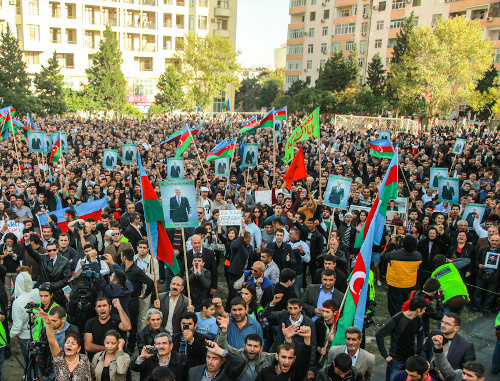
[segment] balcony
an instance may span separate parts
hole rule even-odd
[[[127,45],[126,47],[126,51],[136,51],[139,49],[137,49],[132,45]]]
[[[116,18],[111,18],[113,19],[109,19],[103,20],[103,25],[105,25],[109,24],[111,26],[117,26],[117,22]]]
[[[126,26],[132,28],[136,28],[140,27],[140,23],[139,22],[129,21],[126,24]]]
[[[126,0],[126,3],[133,4],[141,4],[141,0]]]
[[[144,52],[156,52],[156,46],[152,45],[145,45],[147,46],[142,46],[140,50]]]
[[[184,24],[176,24],[176,28],[179,29],[184,29]]]
[[[169,22],[165,22],[164,20],[163,27],[166,28],[172,28],[172,23],[171,21]]]
[[[226,38],[230,38],[230,34],[229,30],[225,30],[219,29],[218,30],[214,30],[214,36],[217,36]]]
[[[156,6],[156,0],[142,0],[142,3],[143,5]]]
[[[67,15],[66,18],[69,19],[76,19],[76,15]]]
[[[230,17],[231,13],[231,10],[226,8],[220,8],[216,7],[214,11],[214,16],[217,17]]]
[[[152,29],[152,30],[156,29],[156,24],[153,22],[148,21],[144,21],[143,24],[143,28],[148,29]]]
[[[51,43],[56,44],[60,44],[62,43],[62,39],[60,38],[52,38],[51,41]]]
[[[94,17],[87,17],[85,20],[87,24],[91,24],[94,25],[98,24],[97,19]]]
[[[96,44],[95,41],[85,41],[85,47],[87,48],[94,49],[96,48]]]

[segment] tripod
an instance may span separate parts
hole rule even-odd
[[[39,353],[37,343],[33,338],[33,333],[34,319],[31,318],[35,316],[34,312],[30,312],[30,317],[28,321],[30,332],[30,339],[27,344],[28,358],[24,375],[23,380],[26,381],[39,381],[38,369],[37,360],[37,356]]]

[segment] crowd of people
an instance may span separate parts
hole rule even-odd
[[[0,262],[0,374],[5,361],[12,361],[11,346],[20,346],[27,379],[66,381],[101,380],[181,381],[236,380],[375,380],[375,354],[366,350],[366,329],[373,324],[373,313],[391,315],[375,335],[378,352],[387,363],[386,380],[485,380],[487,369],[494,375],[500,373],[500,316],[486,330],[498,335],[492,363],[477,363],[473,344],[460,332],[464,308],[487,315],[498,312],[500,233],[500,157],[499,132],[477,125],[455,131],[438,127],[417,136],[393,130],[392,143],[399,151],[398,198],[407,198],[407,220],[385,227],[381,244],[373,247],[365,325],[336,332],[358,252],[355,243],[376,197],[390,160],[369,156],[370,142],[379,139],[378,125],[339,131],[327,117],[321,119],[321,139],[302,142],[308,176],[286,187],[283,178],[289,166],[281,161],[288,133],[302,122],[300,117],[289,116],[274,145],[272,129],[260,128],[253,134],[243,134],[245,143],[258,143],[257,167],[243,168],[238,138],[228,177],[216,176],[214,164],[204,162],[208,152],[223,139],[239,137],[237,123],[224,130],[222,118],[207,116],[190,149],[184,152],[184,180],[194,180],[198,227],[166,229],[181,271],[177,274],[152,255],[146,229],[138,165],[119,162],[110,169],[103,169],[104,149],[121,150],[122,144],[135,144],[156,194],[161,198],[160,181],[167,181],[167,158],[173,158],[177,142],[159,144],[186,124],[197,126],[202,122],[199,116],[178,116],[151,120],[35,119],[38,129],[51,133],[66,131],[69,149],[57,163],[50,163],[47,154],[30,152],[21,135],[1,141]],[[459,180],[459,203],[440,202],[439,191],[430,189],[430,169],[447,168],[448,176]],[[345,211],[328,207],[325,194],[330,174],[352,179]],[[104,198],[108,199],[98,218],[80,218],[72,207]],[[225,226],[220,221],[221,210],[241,210],[241,225]],[[388,311],[380,311],[374,300],[375,291],[387,295]],[[256,191],[272,190],[272,202],[256,203]],[[467,204],[484,205],[484,214],[463,215]],[[452,153],[457,136],[467,140],[461,154]],[[66,207],[63,225],[53,212]]]

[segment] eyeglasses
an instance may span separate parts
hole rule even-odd
[[[260,213],[260,211],[259,210],[255,210],[254,213]]]
[[[54,252],[58,250],[57,248],[55,249],[47,249],[47,252]]]
[[[259,270],[257,269],[251,269],[252,272],[259,272]]]
[[[202,258],[202,253],[193,253],[193,257],[196,258]]]
[[[119,235],[121,233],[112,233],[111,235],[112,237],[115,236]]]

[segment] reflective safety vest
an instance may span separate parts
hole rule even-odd
[[[37,341],[40,337],[43,327],[45,327],[45,323],[42,318],[41,316],[37,316],[34,321],[33,332],[33,339]],[[54,301],[47,312],[47,314],[50,314],[50,311],[56,306],[60,306],[56,303]],[[35,308],[33,311],[37,311]]]
[[[444,298],[443,302],[446,303],[450,299],[457,296],[466,296],[469,300],[469,295],[467,289],[457,268],[452,263],[448,263],[443,265],[439,267],[432,273],[431,277],[439,280],[441,288],[444,292]]]

